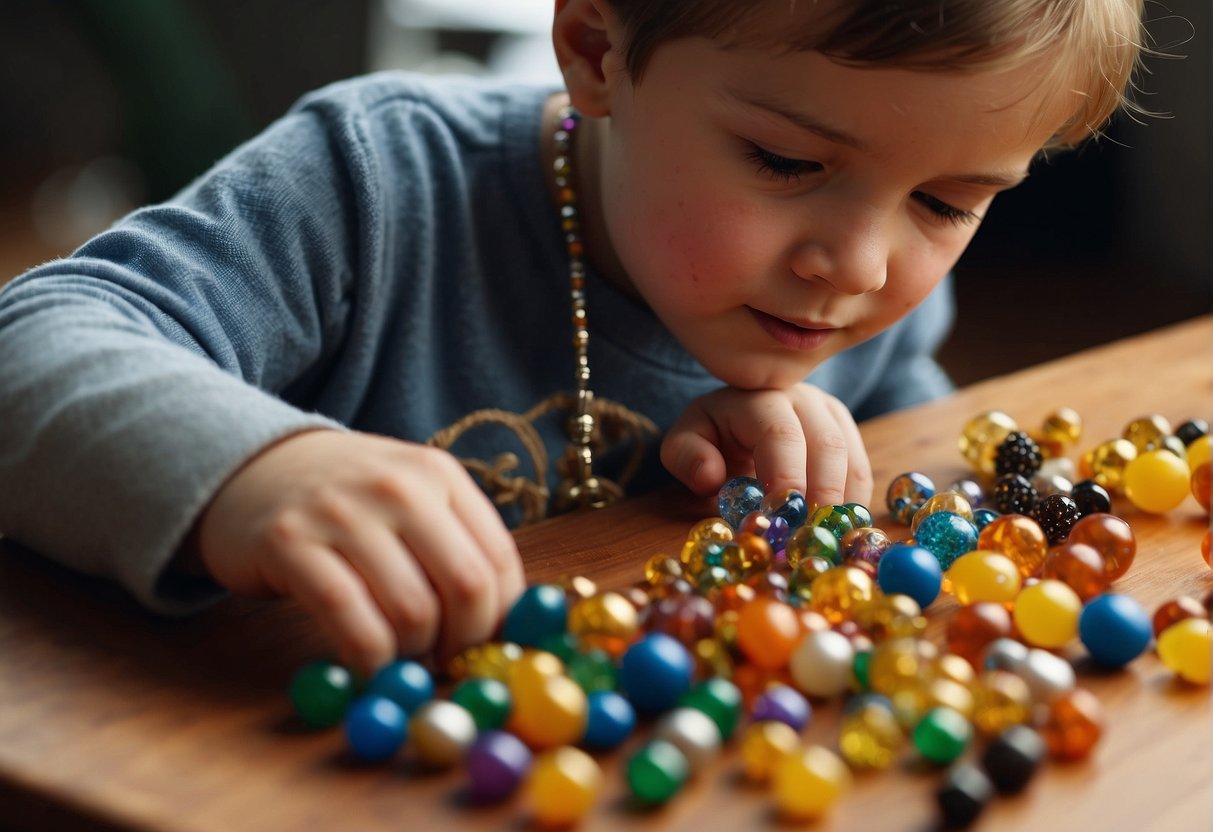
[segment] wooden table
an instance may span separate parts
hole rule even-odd
[[[167,621],[142,612],[114,588],[68,573],[8,543],[0,560],[0,827],[33,829],[212,830],[335,830],[524,829],[528,824],[524,799],[489,809],[465,806],[462,773],[424,774],[408,763],[360,767],[346,759],[338,732],[303,732],[292,717],[284,691],[295,668],[326,651],[294,606],[232,599],[194,618]],[[1209,690],[1181,684],[1149,653],[1118,674],[1097,673],[1078,661],[1079,678],[1106,706],[1107,732],[1088,762],[1049,765],[1024,796],[994,802],[979,829],[1199,830],[1212,827]],[[1153,411],[1177,422],[1211,414],[1213,319],[1206,317],[974,386],[943,400],[862,425],[880,489],[903,470],[921,470],[943,484],[967,473],[955,440],[966,420],[986,409],[1004,409],[1025,426],[1034,426],[1059,405],[1075,407],[1086,421],[1082,448],[1118,434],[1127,421]],[[642,561],[657,551],[676,551],[689,526],[712,509],[679,493],[663,493],[592,514],[558,519],[518,532],[532,581],[585,573],[607,587],[638,580]],[[622,753],[603,758],[607,787],[584,829],[749,829],[779,826],[765,791],[740,783],[737,758],[728,752],[670,805],[655,813],[630,810],[621,775]],[[1144,517],[1121,500],[1115,509],[1133,524],[1139,543],[1137,562],[1115,588],[1135,596],[1149,612],[1179,593],[1202,598],[1213,588],[1213,574],[1200,557],[1199,542],[1208,520],[1191,499],[1165,517]],[[907,763],[892,771],[860,776],[831,816],[813,827],[822,830],[927,830],[933,826],[936,774]],[[832,746],[836,741],[840,704],[819,702],[805,738]],[[897,534],[882,506],[874,505],[878,525]]]

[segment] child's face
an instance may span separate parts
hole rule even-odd
[[[1072,101],[1048,101],[1031,87],[1029,71],[968,75],[843,67],[814,52],[776,55],[756,50],[721,49],[705,38],[665,43],[655,51],[638,86],[621,71],[611,73],[610,116],[601,145],[602,208],[616,263],[605,268],[611,278],[636,290],[687,349],[719,379],[742,388],[785,387],[800,380],[826,358],[889,327],[916,306],[948,272],[974,234],[994,195],[1021,180],[1034,156],[1062,121]]]

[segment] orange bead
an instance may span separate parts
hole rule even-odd
[[[978,602],[961,608],[954,613],[947,627],[947,639],[949,651],[965,659],[976,668],[980,667],[982,650],[995,639],[1010,636],[1013,631],[1011,613],[1003,605],[992,602]]]
[[[796,609],[783,602],[767,596],[760,596],[741,608],[738,614],[737,629],[737,645],[750,662],[763,669],[773,670],[786,667],[793,651],[802,635],[800,619]]]
[[[1084,543],[1092,546],[1103,555],[1109,581],[1116,580],[1125,574],[1132,564],[1136,553],[1136,542],[1135,537],[1128,523],[1120,517],[1106,513],[1096,513],[1085,516],[1075,524],[1068,539],[1067,543]]]
[[[1094,547],[1081,543],[1066,543],[1050,550],[1046,557],[1042,571],[1042,577],[1060,580],[1074,590],[1082,601],[1088,601],[1106,590],[1108,583],[1104,558]]]
[[[1082,688],[1074,688],[1051,703],[1042,731],[1051,756],[1056,760],[1071,761],[1085,759],[1101,737],[1105,720],[1103,706],[1093,694]]]
[[[1190,483],[1193,496],[1204,509],[1206,513],[1210,512],[1211,499],[1210,494],[1211,485],[1210,480],[1210,463],[1206,462],[1198,466],[1193,470]]]
[[[1165,630],[1172,625],[1188,618],[1208,619],[1209,615],[1202,604],[1191,596],[1180,596],[1161,605],[1155,612],[1152,618],[1152,631],[1156,638]]]
[[[1012,560],[1025,578],[1037,573],[1045,559],[1048,548],[1048,541],[1044,532],[1036,521],[1024,515],[1008,514],[997,518],[985,526],[979,535],[976,549],[1001,553]]]

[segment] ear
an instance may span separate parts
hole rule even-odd
[[[558,63],[561,69],[573,106],[586,116],[603,117],[610,113],[610,91],[617,80],[614,76],[623,69],[623,60],[619,49],[622,38],[621,30],[607,0],[557,0],[553,24],[553,42]]]

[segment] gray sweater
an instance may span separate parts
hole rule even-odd
[[[80,571],[113,577],[152,609],[188,611],[215,591],[173,579],[166,565],[215,490],[246,460],[275,439],[312,426],[342,427],[422,441],[474,411],[492,407],[519,413],[572,386],[572,356],[566,256],[540,162],[540,113],[550,88],[388,73],[344,82],[316,92],[169,202],[134,212],[67,258],[32,269],[0,291],[0,532]],[[691,399],[720,386],[672,337],[648,310],[590,275],[587,284],[594,392],[668,427]],[[951,388],[931,356],[951,325],[951,303],[946,284],[895,327],[825,363],[808,380],[840,397],[860,419],[938,396]],[[491,424],[467,432],[451,450],[461,457],[491,461],[505,450],[523,453],[513,431]],[[553,462],[567,443],[562,418],[553,416],[534,423]],[[652,441],[629,494],[666,482]],[[628,454],[619,447],[603,461],[609,475]]]

